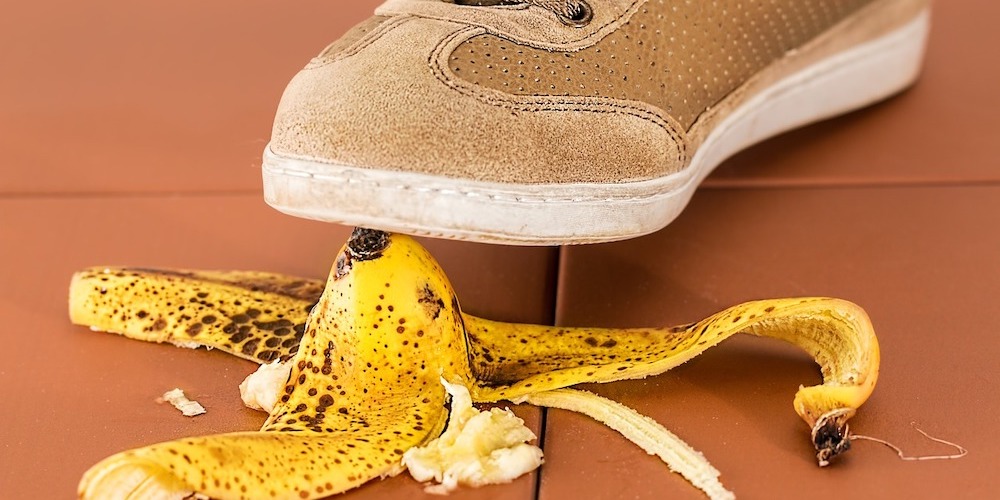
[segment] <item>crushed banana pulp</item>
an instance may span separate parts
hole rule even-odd
[[[245,405],[252,409],[261,410],[270,414],[278,400],[281,391],[288,379],[292,363],[275,361],[269,364],[263,364],[253,373],[246,377],[239,387],[241,397]]]
[[[473,407],[469,391],[463,386],[442,381],[451,397],[451,411],[447,428],[442,435],[425,446],[412,448],[404,454],[403,461],[411,475],[418,481],[438,483],[426,487],[427,493],[446,494],[461,485],[477,487],[492,484],[507,483],[538,468],[543,462],[543,450],[527,442],[537,439],[534,433],[524,425],[524,421],[507,409],[494,408],[488,411],[480,411]]]
[[[185,416],[192,417],[206,413],[205,409],[199,402],[188,399],[182,389],[176,388],[163,394],[161,398],[163,402],[168,402],[177,409]]]

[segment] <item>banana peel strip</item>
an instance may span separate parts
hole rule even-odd
[[[619,433],[651,455],[657,456],[673,471],[679,474],[696,487],[700,489],[712,500],[727,500],[734,499],[735,495],[724,487],[719,479],[720,474],[703,455],[657,422],[624,405],[587,391],[572,389],[559,389],[525,396],[522,401],[534,405],[571,411],[586,415],[598,421]]]

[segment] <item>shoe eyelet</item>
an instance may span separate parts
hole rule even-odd
[[[571,16],[560,15],[558,16],[561,22],[567,26],[579,28],[585,26],[590,23],[593,18],[593,10],[589,3],[584,0],[577,0],[577,6],[575,11]]]

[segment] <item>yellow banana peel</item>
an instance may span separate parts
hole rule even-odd
[[[475,402],[518,401],[582,412],[604,422],[666,462],[713,498],[730,498],[707,461],[655,423],[614,402],[567,388],[577,384],[642,378],[668,371],[737,333],[775,338],[797,345],[813,356],[821,368],[823,384],[799,388],[792,406],[809,427],[820,466],[849,448],[847,421],[871,394],[878,376],[879,348],[870,321],[860,306],[829,297],[755,301],[730,308],[694,324],[670,328],[572,328],[503,323],[463,314],[456,294],[437,261],[411,237],[358,228],[340,252],[326,282],[256,272],[174,271],[127,268],[94,268],[75,274],[70,288],[70,317],[75,323],[145,341],[213,347],[259,363],[290,361],[291,372],[262,430],[185,439],[119,453],[95,465],[83,476],[78,493],[84,498],[135,498],[199,494],[217,498],[318,498],[352,489],[370,480],[401,473],[403,454],[440,436],[448,420],[447,395],[441,380],[467,388]]]

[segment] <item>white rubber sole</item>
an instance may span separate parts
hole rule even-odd
[[[262,168],[265,201],[279,211],[299,217],[417,235],[523,245],[557,245],[605,242],[641,236],[665,227],[679,215],[700,183],[720,163],[738,151],[784,131],[872,104],[911,86],[920,72],[931,16],[927,9],[907,24],[887,34],[823,60],[777,82],[739,106],[715,127],[698,149],[687,168],[677,174],[642,182],[611,184],[505,184],[400,172],[372,170],[313,161],[282,157],[266,148]]]

